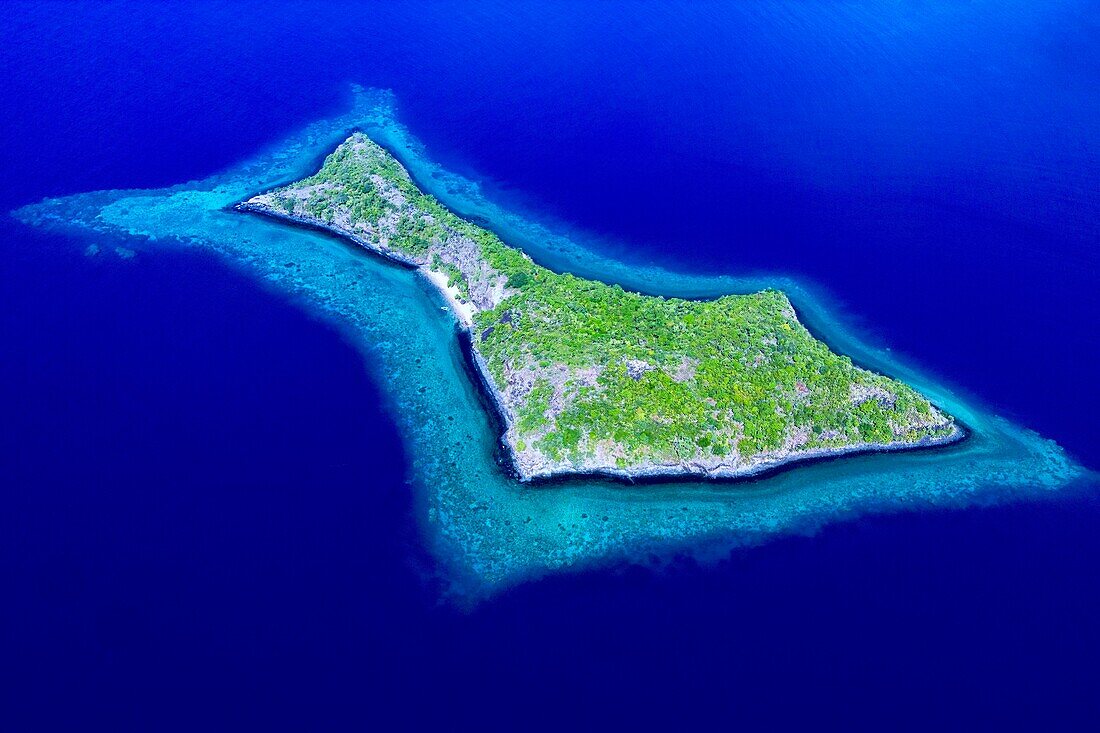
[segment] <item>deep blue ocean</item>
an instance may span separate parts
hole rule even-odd
[[[0,730],[435,730],[848,728],[1096,729],[1100,710],[1100,498],[1086,489],[1049,501],[862,518],[751,549],[704,568],[687,559],[663,570],[635,567],[569,574],[518,587],[467,612],[440,601],[412,516],[401,438],[361,356],[331,328],[202,253],[85,257],[80,243],[3,218],[0,240]],[[859,319],[866,335],[1062,445],[1085,466],[1100,469],[1100,253],[1100,2],[1093,0],[906,1],[744,0],[715,3],[306,3],[285,7],[246,3],[5,2],[0,30],[0,211],[50,196],[116,187],[159,187],[206,176],[346,104],[348,82],[393,89],[405,124],[446,167],[485,182],[494,197],[599,236],[616,257],[691,272],[786,272],[819,285]]]

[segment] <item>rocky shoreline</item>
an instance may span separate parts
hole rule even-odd
[[[419,270],[420,266],[417,262],[391,250],[387,250],[368,240],[332,226],[322,220],[311,217],[277,211],[269,207],[250,203],[246,201],[237,203],[230,207],[233,211],[257,214],[274,219],[288,222],[328,234],[336,236],[411,269]]]
[[[502,427],[500,444],[507,459],[509,472],[519,481],[525,483],[547,483],[580,478],[600,478],[630,483],[682,479],[698,479],[712,481],[750,480],[797,465],[840,457],[943,447],[966,439],[967,431],[954,420],[951,425],[951,432],[942,436],[927,436],[915,441],[887,443],[875,442],[859,443],[833,448],[815,448],[770,456],[741,467],[708,467],[695,462],[654,464],[645,464],[623,468],[580,468],[529,470],[518,458],[516,447],[509,438],[516,420],[504,396],[494,383],[487,363],[477,349],[471,320],[454,292],[423,265],[397,252],[314,217],[281,212],[264,205],[241,202],[231,206],[234,211],[257,214],[323,232],[354,244],[374,254],[413,270],[426,279],[449,304],[457,326],[466,341],[465,352],[483,397],[490,402]]]
[[[515,478],[526,483],[554,483],[559,481],[583,478],[600,478],[628,483],[649,482],[683,479],[694,479],[719,482],[736,482],[757,479],[789,468],[837,458],[938,448],[961,442],[967,438],[968,432],[955,422],[949,435],[937,437],[928,437],[909,443],[874,443],[854,444],[833,449],[813,449],[788,454],[774,460],[767,460],[739,469],[718,468],[714,469],[688,464],[658,464],[625,469],[595,469],[553,470],[524,474],[512,459]]]

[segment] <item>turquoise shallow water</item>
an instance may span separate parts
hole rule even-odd
[[[827,522],[864,513],[1035,497],[1069,485],[1084,474],[1055,443],[986,411],[972,399],[861,340],[851,318],[814,287],[786,277],[699,277],[609,259],[582,233],[547,226],[493,204],[476,183],[441,169],[398,119],[393,98],[385,92],[356,90],[348,113],[313,124],[260,155],[207,179],[161,190],[99,192],[48,200],[16,212],[26,222],[80,232],[118,237],[119,246],[153,252],[159,247],[199,247],[214,251],[312,311],[340,325],[349,340],[368,353],[408,446],[410,484],[425,542],[440,561],[455,599],[473,600],[527,578],[587,564],[657,558],[688,550],[701,558],[783,533],[811,531]],[[582,480],[530,489],[509,480],[495,462],[497,435],[466,371],[451,319],[428,284],[409,273],[331,237],[228,211],[228,207],[253,193],[300,177],[352,129],[362,129],[397,154],[422,186],[460,213],[478,218],[545,265],[647,292],[696,297],[777,287],[788,292],[805,322],[832,346],[865,365],[908,381],[966,424],[972,435],[962,444],[934,451],[861,456],[813,464],[755,481],[730,484],[687,482],[633,486]]]

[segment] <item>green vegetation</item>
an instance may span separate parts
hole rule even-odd
[[[354,135],[329,156],[319,173],[282,189],[253,198],[248,204],[324,224],[445,276],[474,307],[473,340],[513,420],[508,436],[524,476],[569,469],[624,468],[689,464],[706,469],[742,470],[760,462],[816,449],[833,449],[862,444],[902,444],[952,435],[954,422],[908,386],[854,366],[848,358],[831,352],[802,326],[786,296],[773,290],[701,302],[640,295],[618,287],[548,270],[486,230],[458,217],[417,188],[397,161],[364,135]]]

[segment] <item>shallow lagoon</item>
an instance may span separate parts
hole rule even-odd
[[[580,233],[561,236],[519,214],[502,210],[481,194],[479,185],[440,169],[396,116],[393,99],[384,92],[357,90],[349,113],[316,123],[251,160],[205,180],[156,191],[107,191],[49,200],[17,214],[31,223],[124,236],[120,246],[146,250],[179,245],[208,248],[340,325],[348,339],[368,353],[408,445],[409,476],[425,541],[443,566],[455,598],[473,600],[528,577],[593,563],[665,556],[686,550],[702,556],[783,533],[809,531],[827,522],[865,512],[966,504],[1041,494],[1070,484],[1083,473],[1056,444],[998,417],[930,377],[863,343],[839,308],[813,287],[782,277],[697,277],[607,259]],[[228,211],[229,206],[253,193],[300,177],[352,129],[362,129],[397,154],[421,186],[463,215],[476,217],[545,265],[647,292],[696,298],[775,286],[789,293],[806,324],[833,347],[863,364],[909,382],[964,422],[972,433],[964,443],[940,450],[861,456],[805,465],[765,478],[741,483],[665,483],[636,486],[581,480],[530,489],[509,480],[495,462],[497,441],[494,426],[466,372],[453,323],[427,282],[331,237]]]

